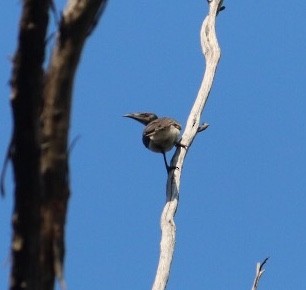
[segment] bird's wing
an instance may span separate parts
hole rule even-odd
[[[153,135],[158,131],[164,130],[166,128],[172,125],[174,125],[180,129],[180,125],[174,120],[169,118],[159,118],[149,123],[146,127],[144,131],[143,135],[149,137]]]

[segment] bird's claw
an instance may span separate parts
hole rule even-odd
[[[173,171],[177,169],[178,171],[179,169],[179,167],[175,166],[167,166],[166,170],[167,168],[167,173],[169,174],[173,169]]]
[[[178,141],[175,145],[176,147],[180,147],[186,149],[187,151],[188,146],[179,142]]]

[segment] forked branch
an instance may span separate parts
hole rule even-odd
[[[256,273],[252,288],[252,290],[257,290],[258,284],[260,279],[265,271],[264,266],[268,260],[270,258],[268,257],[266,258],[265,258],[263,262],[259,263],[257,263],[256,268]]]

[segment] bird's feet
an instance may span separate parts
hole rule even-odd
[[[168,175],[171,171],[177,170],[175,169],[179,170],[179,167],[175,166],[168,166],[168,164],[166,168],[167,170]]]

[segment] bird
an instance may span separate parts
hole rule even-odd
[[[168,174],[173,168],[168,165],[165,153],[171,150],[175,146],[180,146],[179,139],[180,132],[181,126],[177,121],[171,118],[165,117],[158,118],[157,114],[146,112],[144,113],[132,113],[124,115],[124,116],[135,120],[141,123],[145,126],[142,137],[142,140],[145,147],[154,152],[163,154],[164,161]]]

